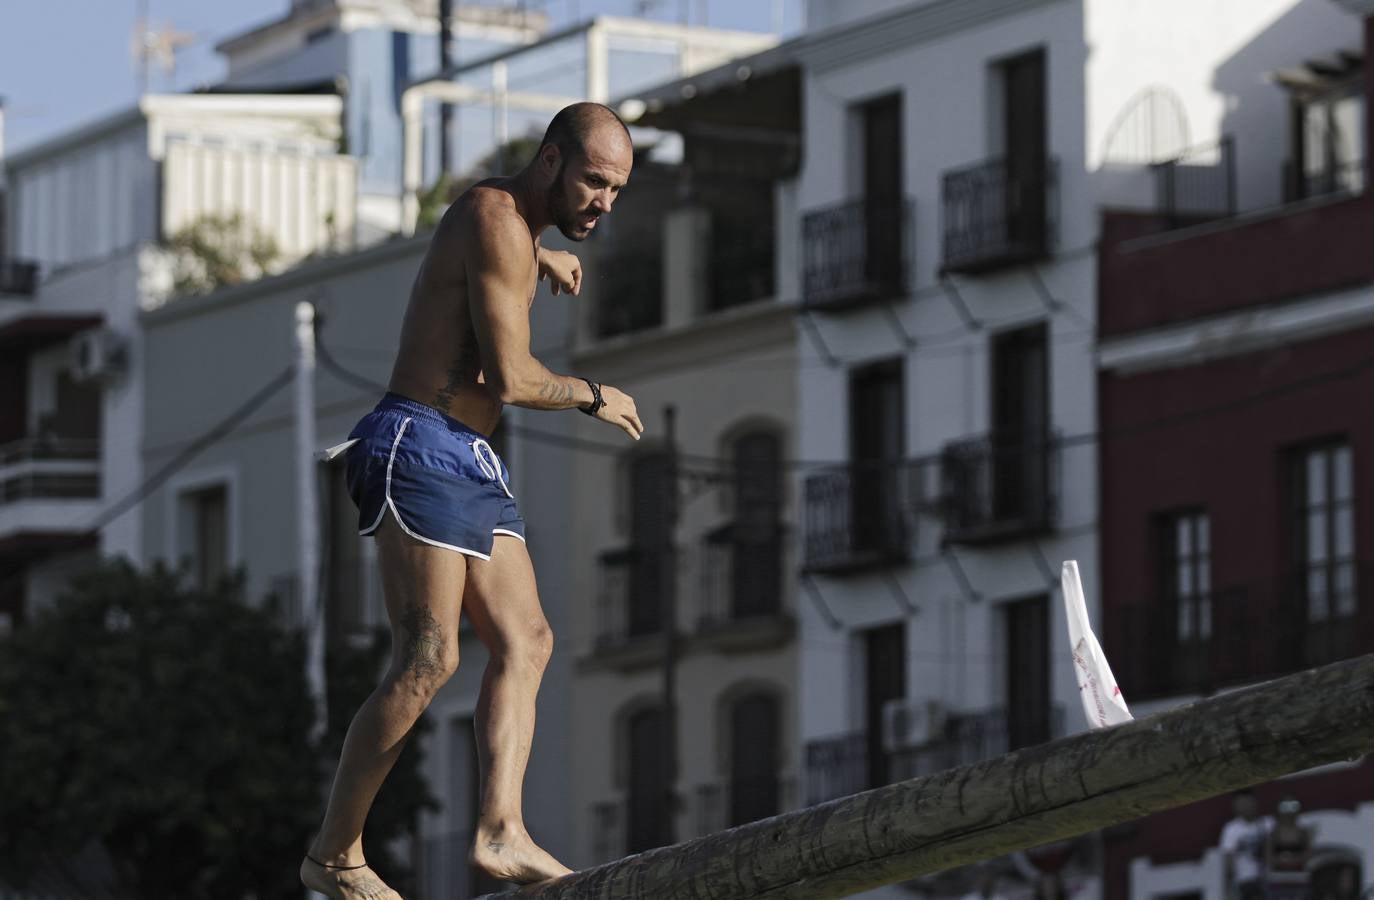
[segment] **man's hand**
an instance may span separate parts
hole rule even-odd
[[[637,414],[636,406],[632,397],[616,388],[604,384],[600,386],[603,405],[596,413],[596,418],[619,427],[635,440],[639,440],[644,430],[644,426]]]
[[[552,294],[557,295],[562,292],[574,295],[579,295],[582,276],[582,270],[579,259],[570,252],[546,249],[541,247],[538,256],[539,280],[549,279]]]

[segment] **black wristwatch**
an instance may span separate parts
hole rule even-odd
[[[605,406],[601,391],[601,386],[589,379],[584,378],[592,392],[594,399],[592,403],[588,406],[578,407],[580,411],[590,416],[595,417],[599,410]]]

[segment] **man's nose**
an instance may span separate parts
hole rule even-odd
[[[593,199],[592,206],[601,214],[605,214],[610,212],[615,198],[608,192],[598,192]]]

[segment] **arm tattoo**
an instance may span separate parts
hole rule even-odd
[[[539,390],[541,399],[553,405],[564,408],[574,403],[574,387],[568,383],[556,380],[547,380],[541,384]]]

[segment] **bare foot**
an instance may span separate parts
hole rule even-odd
[[[505,826],[495,829],[479,827],[469,859],[471,865],[493,878],[519,884],[529,884],[571,874],[572,870],[558,862],[545,851],[536,845],[524,829]]]
[[[401,896],[389,887],[367,865],[357,869],[336,869],[324,867],[308,858],[302,862],[300,873],[302,883],[308,888],[334,900],[402,900]]]

